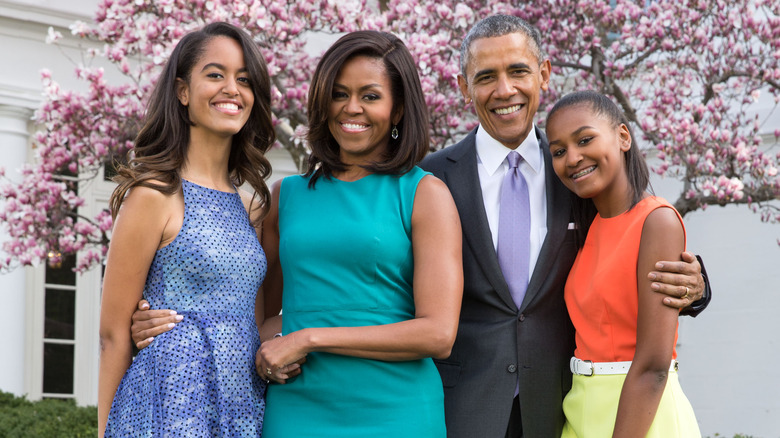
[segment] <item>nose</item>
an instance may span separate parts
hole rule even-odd
[[[357,114],[362,112],[362,106],[360,101],[359,96],[350,96],[347,100],[345,104],[344,111],[349,114]]]
[[[569,148],[566,153],[566,162],[567,166],[572,167],[576,167],[582,160],[582,156],[577,147]]]
[[[499,75],[497,79],[496,88],[496,92],[495,90],[496,97],[504,99],[511,97],[517,93],[517,90],[514,86],[512,80],[505,75]]]
[[[231,96],[235,96],[238,95],[238,91],[237,80],[234,78],[227,78],[226,80],[222,91],[227,95]]]

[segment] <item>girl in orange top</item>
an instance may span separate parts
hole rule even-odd
[[[559,101],[549,113],[546,127],[555,172],[565,185],[580,197],[575,209],[581,247],[565,286],[565,301],[576,331],[576,350],[571,362],[573,385],[563,404],[566,420],[563,437],[694,437],[700,434],[693,411],[679,384],[676,371],[677,310],[664,305],[658,294],[652,291],[647,276],[657,260],[675,260],[685,249],[685,232],[680,215],[667,201],[648,194],[649,174],[647,166],[635,145],[626,117],[609,98],[596,92],[587,91],[569,94]],[[593,208],[598,213],[591,224],[582,218],[593,217]]]

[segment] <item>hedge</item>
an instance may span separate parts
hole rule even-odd
[[[0,392],[0,437],[17,438],[70,438],[93,437],[97,436],[97,410],[95,406],[85,407],[78,407],[73,400],[66,400],[48,399],[36,402],[31,402],[22,397],[17,397],[10,393]]]

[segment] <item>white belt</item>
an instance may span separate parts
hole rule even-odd
[[[610,375],[627,374],[632,362],[631,361],[613,362],[593,362],[589,360],[582,360],[575,357],[572,357],[570,361],[570,369],[573,374],[586,376],[599,375]],[[678,370],[678,362],[673,359],[670,365],[669,372]]]

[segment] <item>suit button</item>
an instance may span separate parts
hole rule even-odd
[[[511,364],[507,366],[507,371],[511,373],[515,373],[517,369],[517,366],[515,364]]]
[[[520,314],[518,318],[520,322],[523,322],[525,320],[525,316],[524,314]]]

